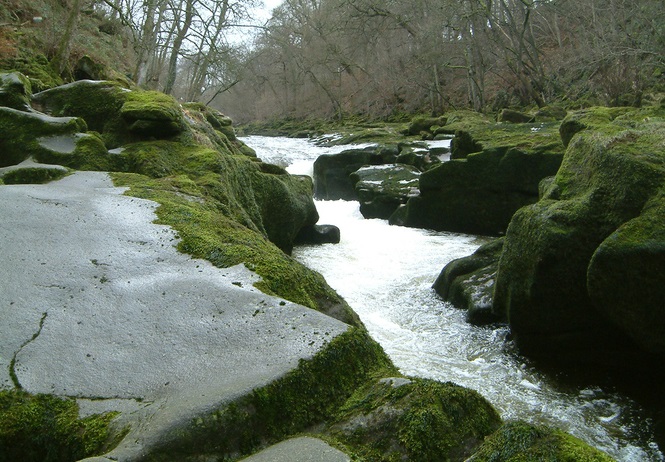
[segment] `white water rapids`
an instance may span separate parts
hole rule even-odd
[[[620,394],[596,387],[578,388],[562,385],[531,367],[511,350],[507,327],[476,327],[465,322],[465,313],[442,301],[430,287],[442,268],[451,260],[469,255],[486,240],[475,236],[391,226],[384,220],[365,220],[359,212],[357,202],[337,201],[316,201],[321,224],[332,224],[341,228],[341,243],[298,247],[292,255],[307,266],[321,273],[332,287],[340,293],[358,314],[370,332],[404,374],[452,382],[477,390],[495,406],[504,419],[520,419],[533,423],[540,423],[559,428],[606,452],[619,461],[635,462],[665,460],[653,439],[653,423],[635,402]],[[250,136],[242,140],[254,149],[262,160],[286,167],[290,173],[312,175],[312,163],[319,155],[339,152],[350,147],[323,148],[303,139]]]

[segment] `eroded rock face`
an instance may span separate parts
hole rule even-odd
[[[494,309],[497,314],[507,316],[518,343],[528,354],[563,361],[581,361],[632,367],[650,360],[651,355],[663,355],[663,303],[665,292],[663,221],[663,186],[665,179],[665,158],[661,147],[665,138],[665,122],[656,113],[654,118],[637,126],[626,117],[604,125],[602,130],[585,127],[572,137],[562,165],[554,180],[546,187],[542,201],[518,211],[509,226],[497,276]]]
[[[31,111],[30,100],[32,92],[30,82],[25,76],[16,72],[11,73],[0,73],[0,106],[8,107],[23,111]]]
[[[314,173],[315,197],[326,200],[356,200],[357,196],[354,187],[354,183],[350,180],[349,175],[365,165],[378,165],[383,163],[380,156],[376,153],[374,148],[367,149],[353,149],[344,151],[338,154],[327,155],[323,155],[317,158],[313,165]]]
[[[492,313],[494,287],[499,260],[503,247],[503,237],[492,241],[482,246],[470,256],[454,260],[445,266],[433,285],[434,290],[445,300],[457,307],[467,311],[467,321],[474,324],[485,324],[501,320]]]
[[[351,181],[355,183],[355,189],[360,205],[360,211],[365,218],[378,218],[387,219],[402,205],[411,197],[418,195],[418,182],[421,172],[416,167],[402,164],[386,164],[388,165],[362,167],[350,175]]]
[[[31,156],[38,160],[53,153],[48,143],[44,145],[39,141],[53,137],[76,137],[87,129],[85,123],[82,119],[71,117],[53,117],[35,112],[27,112],[7,107],[0,107],[0,132],[12,135],[0,138],[0,167],[4,167],[17,164],[27,159]]]
[[[420,196],[412,198],[407,204],[406,226],[487,235],[499,235],[504,233],[515,211],[538,200],[538,185],[542,179],[556,173],[561,161],[561,155],[554,153],[527,153],[516,148],[493,148],[469,155],[464,159],[455,159],[444,163],[422,174],[420,178]]]

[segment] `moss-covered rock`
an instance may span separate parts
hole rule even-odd
[[[0,131],[11,136],[3,136],[0,140],[0,167],[15,165],[32,156],[39,160],[42,155],[47,156],[52,152],[49,148],[42,145],[39,140],[46,137],[57,136],[73,136],[86,131],[86,124],[82,119],[71,117],[52,117],[38,113],[26,112],[6,107],[0,107]]]
[[[638,109],[627,107],[593,107],[576,111],[570,112],[562,122],[559,129],[560,135],[564,145],[567,147],[574,135],[584,130],[590,130],[610,136],[632,128],[635,128],[653,118],[660,118],[665,117],[665,110],[661,107],[647,107],[642,109]]]
[[[142,137],[160,139],[167,139],[179,134],[185,130],[183,113],[178,103],[171,97],[160,92],[150,91],[134,91],[126,94],[126,101],[120,109],[120,115],[126,124],[129,131],[134,134]]]
[[[665,306],[663,302],[665,277],[665,190],[661,190],[659,194],[649,200],[639,216],[623,224],[600,244],[590,260],[587,274],[589,294],[595,308],[623,330],[638,344],[647,351],[665,354]]]
[[[214,109],[199,103],[185,103],[183,106],[188,124],[194,128],[195,132],[202,133],[210,140],[217,149],[228,150],[235,153],[239,153],[253,158],[257,157],[256,152],[237,139],[233,123],[231,118]],[[198,142],[201,142],[200,138],[196,138]]]
[[[494,284],[500,256],[503,249],[503,238],[498,238],[480,247],[470,256],[454,260],[445,266],[433,285],[434,290],[445,300],[457,307],[467,311],[467,321],[474,324],[484,324],[500,320],[492,313]]]
[[[538,200],[538,185],[543,178],[553,175],[558,170],[562,156],[559,152],[526,152],[516,148],[494,148],[470,155],[465,159],[451,160],[423,173],[420,177],[420,196],[411,198],[407,203],[406,218],[406,226],[488,235],[498,235],[504,233],[515,211]]]
[[[30,98],[32,93],[30,81],[23,74],[16,72],[11,73],[0,73],[0,106],[8,107],[23,111],[31,111]]]
[[[324,155],[319,156],[314,163],[313,169],[315,189],[315,197],[326,200],[357,200],[357,195],[354,187],[354,183],[349,177],[349,175],[365,165],[379,165],[383,163],[381,156],[377,153],[375,148],[370,147],[366,149],[352,149],[344,151],[338,154]]]
[[[114,130],[114,125],[118,124],[119,113],[130,91],[117,82],[82,80],[37,93],[33,97],[33,102],[38,109],[54,116],[65,117],[79,117],[85,120],[89,129],[103,134]],[[109,143],[110,148],[118,147],[118,143]]]
[[[223,408],[213,412],[209,416],[198,419],[195,427],[180,435],[176,445],[165,445],[152,454],[150,461],[184,460],[187,455],[196,454],[201,460],[204,456],[233,460],[243,454],[249,454],[260,447],[277,442],[289,436],[331,421],[338,410],[357,389],[373,377],[397,372],[381,348],[364,329],[352,329],[333,340],[310,360],[302,360],[298,367],[284,377]]]
[[[90,130],[99,131],[106,145],[110,149],[129,143],[145,140],[158,139],[173,139],[186,132],[186,141],[191,141],[192,136],[185,122],[183,110],[173,98],[160,92],[135,90],[129,90],[118,82],[82,80],[34,94],[33,100],[39,109],[55,116],[75,116],[85,120]]]
[[[329,287],[321,275],[305,267],[291,258],[269,241],[253,220],[261,223],[258,205],[254,202],[253,208],[242,204],[252,204],[252,170],[256,165],[246,158],[238,156],[224,156],[225,163],[221,163],[228,177],[213,173],[192,178],[183,174],[154,179],[134,174],[115,174],[116,183],[121,186],[131,186],[130,194],[155,201],[161,204],[157,211],[161,223],[171,226],[177,230],[182,240],[178,246],[180,250],[195,257],[209,260],[218,267],[228,267],[243,263],[263,278],[256,285],[260,290],[326,313],[349,324],[360,325],[358,317],[338,294]],[[216,159],[215,153],[193,151],[192,156],[200,155]],[[247,168],[243,177],[241,168],[234,163],[241,163]]]
[[[10,56],[0,59],[0,69],[5,69],[18,72],[26,76],[30,82],[32,91],[37,92],[61,85],[63,81],[44,54],[22,48],[20,48],[14,56]]]
[[[0,390],[0,460],[32,462],[67,462],[105,453],[118,442],[110,428],[110,423],[116,414],[112,413],[90,416],[80,419],[78,413],[78,406],[75,400],[47,395],[32,395],[19,390]]]
[[[427,462],[457,460],[463,460],[470,455],[486,436],[494,432],[501,424],[501,419],[495,409],[476,392],[453,384],[421,379],[390,378],[373,381],[358,390],[340,410],[337,422],[330,428],[329,433],[351,450],[360,460],[383,461],[408,460]]]
[[[360,211],[365,218],[377,218],[388,219],[400,205],[405,204],[408,198],[418,194],[418,179],[421,173],[416,167],[400,164],[386,164],[388,165],[362,167],[350,175],[351,181],[355,183],[355,189],[360,205]]]
[[[497,122],[518,123],[531,123],[535,121],[535,117],[531,115],[521,112],[509,109],[503,109],[497,116]]]
[[[432,135],[436,129],[436,127],[440,127],[446,125],[447,121],[447,117],[415,117],[411,122],[406,130],[406,135],[420,135],[423,133],[427,133]],[[432,130],[433,126],[435,129]]]
[[[628,121],[643,118],[643,112],[628,114],[624,117],[597,129],[587,128],[572,137],[562,165],[553,182],[549,184],[541,201],[518,211],[509,226],[497,276],[494,304],[495,312],[508,318],[514,335],[522,350],[532,355],[563,361],[584,361],[614,366],[639,367],[654,360],[650,355],[662,353],[662,343],[652,340],[662,334],[662,324],[656,324],[658,310],[636,306],[642,302],[662,300],[665,296],[665,276],[659,269],[660,241],[658,211],[662,203],[662,190],[665,179],[665,159],[662,148],[665,138],[665,120],[655,116],[638,126]],[[624,260],[626,264],[623,275],[637,277],[633,282],[621,282]],[[643,289],[645,293],[630,301],[631,293],[637,294]],[[608,270],[609,261],[619,268]],[[630,290],[644,280],[646,285]],[[636,342],[640,342],[645,350],[637,349]],[[639,272],[638,266],[648,273]]]
[[[510,462],[610,462],[614,461],[606,454],[589,446],[580,440],[564,432],[554,429],[531,425],[521,421],[507,422],[496,432],[485,440],[477,452],[469,458],[467,462],[489,462],[493,461]]]
[[[4,184],[38,184],[53,181],[61,178],[68,174],[69,170],[58,165],[47,165],[31,163],[30,165],[18,166],[3,172],[0,168],[0,176]]]

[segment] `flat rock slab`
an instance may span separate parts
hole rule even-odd
[[[242,462],[350,462],[350,457],[319,439],[307,437],[301,437],[284,441],[276,445],[270,447],[254,455],[242,460]]]
[[[19,385],[29,392],[53,394],[78,398],[83,414],[119,410],[132,429],[120,446],[106,456],[124,460],[136,460],[144,455],[167,434],[197,417],[271,382],[297,367],[299,359],[311,358],[328,341],[347,330],[347,325],[313,310],[263,294],[251,286],[259,278],[243,266],[221,269],[178,252],[174,246],[179,240],[170,227],[154,224],[156,203],[122,195],[123,189],[114,187],[107,173],[80,172],[48,185],[0,186],[0,387],[11,388]]]

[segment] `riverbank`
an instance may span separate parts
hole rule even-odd
[[[13,137],[2,139],[3,216],[12,216],[2,224],[3,293],[11,294],[2,308],[4,342],[1,357],[6,373],[0,394],[3,456],[19,460],[170,460],[196,460],[213,457],[233,460],[302,432],[313,432],[354,457],[381,460],[404,458],[415,460],[466,459],[475,452],[480,461],[497,450],[483,439],[504,426],[495,409],[477,392],[452,384],[402,376],[344,300],[327,285],[321,276],[288,257],[296,234],[317,222],[311,182],[258,159],[255,152],[237,139],[229,118],[199,104],[180,105],[163,94],[124,88],[119,83],[81,81],[32,96],[27,78],[5,74],[0,126]],[[544,440],[549,455],[582,454],[590,460],[609,460],[606,455],[559,431],[526,426],[519,433],[528,436],[529,448],[511,446],[515,452],[539,454]]]

